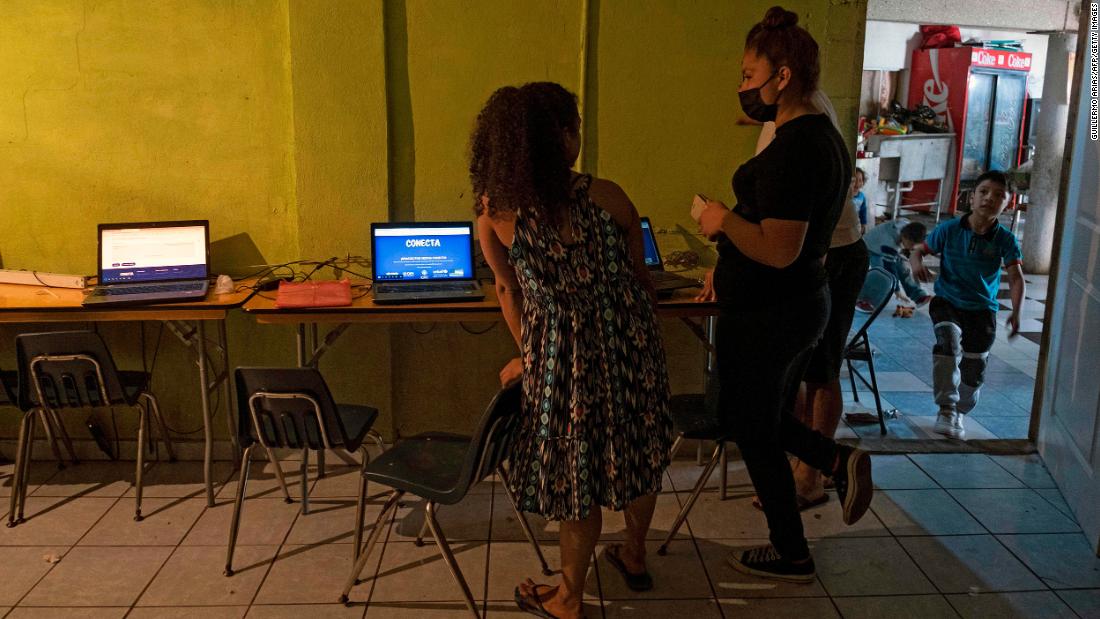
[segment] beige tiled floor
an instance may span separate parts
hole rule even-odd
[[[842,525],[836,499],[803,514],[819,577],[809,585],[779,584],[741,575],[725,562],[730,552],[766,542],[768,531],[762,514],[750,506],[751,488],[741,462],[730,462],[728,499],[719,501],[716,474],[665,556],[648,557],[657,588],[642,595],[630,592],[603,555],[604,544],[620,539],[625,525],[620,514],[605,516],[603,537],[585,585],[588,617],[980,617],[1092,617],[1100,615],[1100,565],[1037,457],[923,456],[875,456],[877,493],[870,513],[854,528]],[[381,541],[346,607],[335,602],[351,567],[354,511],[359,475],[353,467],[333,467],[321,481],[311,471],[311,510],[307,516],[283,501],[269,465],[254,465],[231,579],[222,575],[235,480],[229,464],[219,464],[218,506],[207,508],[202,497],[201,468],[193,463],[154,464],[147,474],[143,522],[133,522],[132,465],[88,462],[59,472],[49,463],[35,463],[25,523],[13,528],[0,527],[0,617],[254,617],[443,618],[468,616],[460,593],[430,537],[421,548],[412,543],[424,518],[423,501],[409,496],[394,518],[382,524]],[[440,508],[440,520],[474,595],[488,617],[524,617],[512,602],[514,584],[527,576],[546,582],[531,549],[498,482],[487,481],[460,505]],[[654,516],[651,551],[668,530],[701,470],[687,460],[674,463]],[[529,517],[552,568],[560,565],[555,524]],[[385,489],[372,486],[366,521],[370,527],[380,511]],[[11,465],[0,465],[0,497],[9,490]],[[287,463],[288,483],[297,498],[299,477]]]

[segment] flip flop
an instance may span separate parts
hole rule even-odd
[[[653,580],[648,571],[637,574],[628,571],[618,554],[621,545],[611,545],[606,550],[604,554],[610,564],[618,570],[622,575],[626,585],[630,590],[638,592],[648,591],[653,588]]]
[[[533,598],[534,604],[530,603],[523,595],[519,587],[515,587],[514,592],[514,598],[518,608],[522,611],[546,619],[558,619],[556,616],[550,613],[545,609],[537,593],[540,586],[550,588],[550,585],[540,584],[535,584],[532,588],[534,594]]]
[[[829,495],[826,493],[815,499],[807,499],[799,495],[796,495],[796,499],[799,513],[826,503],[829,499]],[[752,506],[758,510],[763,510],[763,506],[760,502],[758,497],[754,497],[752,501]]]

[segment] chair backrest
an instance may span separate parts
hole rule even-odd
[[[473,435],[455,487],[455,492],[462,495],[473,485],[495,472],[497,468],[511,454],[511,440],[520,419],[522,388],[518,383],[510,387],[499,391],[494,397],[483,414]]]
[[[347,433],[336,410],[336,404],[320,372],[315,368],[252,368],[242,367],[235,370],[238,419],[238,439],[242,447],[249,447],[255,443],[274,448],[304,448],[317,449],[346,446]]]
[[[868,293],[865,299],[873,306],[873,310],[859,330],[849,341],[850,346],[864,339],[868,330],[887,305],[898,286],[898,281],[895,275],[881,267],[873,267],[868,270],[862,289]]]
[[[18,335],[15,339],[18,365],[18,407],[26,412],[40,405],[55,408],[94,407],[125,403],[126,399],[113,358],[101,337],[96,333],[89,331],[64,331]]]

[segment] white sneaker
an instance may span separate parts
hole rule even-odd
[[[961,439],[965,438],[965,429],[963,423],[963,415],[951,410],[944,409],[940,411],[934,426],[933,431],[939,434],[944,435],[950,438]]]

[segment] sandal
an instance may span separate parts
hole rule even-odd
[[[529,602],[529,598],[525,598],[517,585],[514,590],[514,598],[518,608],[522,611],[546,619],[558,619],[557,617],[546,610],[537,592],[540,587],[550,588],[550,585],[542,584],[536,584],[532,586],[533,594],[533,604]]]
[[[610,564],[614,567],[622,574],[625,583],[628,588],[633,591],[639,592],[650,591],[653,587],[653,579],[647,570],[641,573],[633,573],[628,570],[619,556],[619,550],[622,546],[617,544],[609,546],[605,551],[604,555]]]
[[[815,499],[806,499],[800,495],[796,495],[797,506],[799,512],[805,511],[826,503],[829,499],[829,495],[826,493]],[[763,510],[763,507],[757,496],[752,499],[752,506],[758,510]]]

